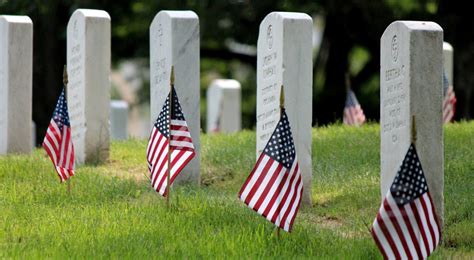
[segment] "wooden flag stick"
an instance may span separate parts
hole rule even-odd
[[[167,193],[166,199],[167,203],[167,207],[170,208],[170,185],[171,165],[171,123],[173,107],[173,94],[172,94],[174,86],[174,66],[171,66],[170,84],[169,103],[169,123],[168,127],[169,131],[168,136],[168,159],[167,166],[168,164],[167,175],[167,180],[166,195]]]
[[[413,145],[415,145],[417,137],[416,126],[415,115],[412,115],[412,120],[411,137],[411,143],[412,141]]]
[[[281,111],[282,112],[285,106],[285,101],[284,90],[284,86],[282,85],[281,84],[280,100],[280,113]],[[281,117],[281,113],[280,114]]]
[[[67,69],[67,65],[64,65],[63,72],[63,77],[64,93],[64,97],[67,102],[67,92],[68,78]],[[71,192],[71,178],[69,178],[66,180],[67,186],[67,192],[70,196]]]
[[[280,98],[280,119],[282,118],[283,112],[285,108],[285,102],[284,87],[282,83],[281,87]],[[278,225],[277,227],[277,238],[280,239],[280,229],[281,229]],[[281,199],[279,199],[279,204],[281,204]],[[281,215],[278,215],[278,219],[279,217]]]
[[[345,84],[346,92],[349,92],[350,86],[350,75],[347,71],[345,74]]]

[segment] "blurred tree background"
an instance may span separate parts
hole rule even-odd
[[[42,139],[61,88],[63,64],[66,60],[66,28],[69,17],[76,8],[104,9],[110,14],[112,21],[112,60],[114,68],[123,60],[135,58],[149,58],[149,26],[155,15],[161,10],[193,10],[200,17],[201,37],[201,77],[202,117],[205,121],[205,91],[211,80],[217,78],[234,78],[242,83],[243,128],[255,127],[256,99],[256,60],[255,51],[237,51],[232,46],[239,45],[251,50],[256,46],[260,21],[271,11],[305,12],[314,17],[323,17],[325,27],[319,51],[315,52],[313,66],[313,125],[322,125],[341,120],[345,99],[345,74],[349,72],[352,86],[369,120],[379,121],[379,75],[380,37],[387,26],[394,20],[430,20],[439,23],[444,29],[445,40],[454,46],[454,87],[458,98],[456,119],[472,119],[474,115],[474,87],[474,43],[473,39],[474,23],[471,12],[466,3],[450,0],[384,0],[380,1],[362,0],[261,0],[257,1],[243,0],[186,0],[166,1],[144,0],[0,0],[0,14],[29,15],[34,22],[33,118],[37,125],[38,141]],[[141,102],[148,102],[149,84],[145,80],[141,87]]]

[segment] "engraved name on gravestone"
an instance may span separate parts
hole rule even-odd
[[[110,138],[109,113],[110,93],[109,95],[110,83],[109,78],[110,70],[111,50],[110,17],[107,12],[101,10],[79,9],[72,14],[67,26],[67,59],[69,82],[67,91],[68,107],[72,130],[72,137],[75,148],[76,162],[80,164],[85,163],[95,163],[107,160],[109,153]]]
[[[284,85],[285,105],[292,131],[299,163],[303,178],[303,196],[302,200],[305,205],[311,205],[311,183],[312,177],[311,148],[312,138],[311,133],[312,107],[312,19],[307,14],[301,13],[279,12],[272,12],[266,16],[260,25],[258,41],[257,68],[257,157],[260,155],[276,125],[280,116],[280,94],[281,86]]]
[[[442,45],[443,33],[440,26],[433,22],[397,21],[388,26],[381,38],[380,96],[381,96],[380,118],[381,136],[381,196],[385,196],[411,143],[412,125],[412,119],[414,115],[416,128],[416,140],[415,144],[438,215],[443,219],[443,194],[444,182],[443,159],[442,102]]]
[[[165,100],[170,90],[170,80],[171,66],[174,65],[175,80],[174,85],[194,144],[196,155],[183,170],[181,174],[177,176],[176,183],[185,182],[189,182],[197,184],[200,182],[200,129],[200,71],[199,20],[197,15],[191,11],[160,11],[155,17],[150,27],[150,122],[153,124],[161,110]]]
[[[32,72],[33,50],[33,24],[31,20],[28,16],[22,16],[0,15],[0,154],[13,153],[29,153],[32,149],[32,134],[31,130],[32,114]]]
[[[238,81],[231,79],[217,79],[212,81],[207,91],[207,132],[210,133],[216,132],[225,133],[234,133],[241,130],[241,85]]]

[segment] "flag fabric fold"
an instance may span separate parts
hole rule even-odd
[[[74,175],[75,161],[74,148],[71,133],[71,129],[68,112],[67,103],[65,96],[65,90],[63,89],[60,95],[55,109],[44,139],[42,145],[52,161],[54,165],[61,182],[65,181],[69,178]]]
[[[343,120],[344,124],[349,125],[354,125],[359,126],[363,124],[366,120],[366,118],[362,109],[354,93],[350,88],[347,93],[347,94],[344,111],[343,116]]]
[[[443,122],[446,123],[450,122],[454,118],[455,112],[455,105],[457,100],[455,94],[454,90],[452,85],[449,84],[449,81],[445,72],[443,72],[443,96],[444,94],[443,103]]]
[[[372,227],[371,232],[375,242],[385,259],[425,259],[435,250],[441,238],[441,232],[440,227],[433,202],[429,192],[426,179],[418,156],[414,145],[412,143],[383,201]]]
[[[245,204],[274,224],[285,231],[290,232],[301,202],[303,186],[301,173],[298,164],[296,152],[288,119],[285,111],[282,108],[281,118],[263,151],[259,157],[256,164],[241,189],[238,196]]]
[[[184,115],[174,88],[172,88],[155,123],[151,132],[147,148],[147,157],[148,167],[150,174],[150,180],[154,190],[163,196],[167,197],[167,193],[168,160],[170,167],[170,186],[182,170],[195,155],[195,151],[190,132],[187,125]],[[173,101],[170,104],[170,95]]]

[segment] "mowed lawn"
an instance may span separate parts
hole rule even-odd
[[[146,258],[287,258],[291,257],[373,259],[381,257],[368,231],[380,205],[379,180],[379,126],[373,123],[359,128],[354,128],[338,125],[313,129],[313,206],[303,208],[299,211],[292,234],[282,232],[277,236],[273,225],[249,209],[237,199],[237,194],[255,161],[255,132],[247,131],[233,135],[201,136],[202,157],[201,162],[202,186],[175,186],[172,195],[172,207],[168,209],[164,200],[152,190],[146,178],[145,140],[132,140],[112,143],[110,162],[96,166],[90,165],[78,168],[72,180],[72,192],[68,195],[65,184],[59,184],[51,163],[43,150],[38,149],[30,156],[0,156],[0,258],[36,258],[55,257],[90,258],[95,257]],[[451,124],[445,127],[445,228],[442,246],[435,251],[434,258],[465,257],[474,259],[474,122]]]

